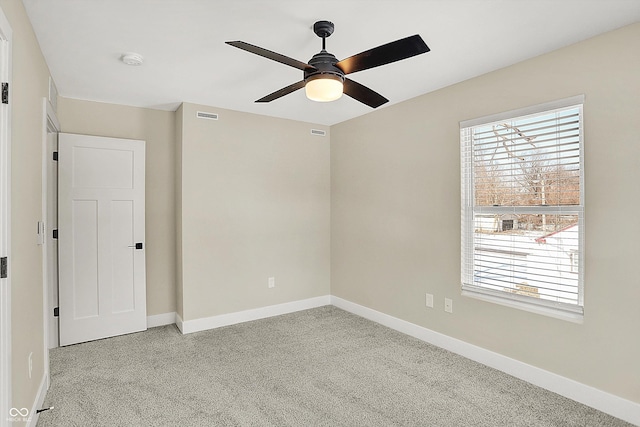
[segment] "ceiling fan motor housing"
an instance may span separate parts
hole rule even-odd
[[[304,70],[304,80],[307,81],[319,78],[331,78],[337,80],[344,81],[344,72],[339,68],[334,65],[339,61],[334,55],[324,50],[316,54],[310,59],[308,63],[311,67]]]

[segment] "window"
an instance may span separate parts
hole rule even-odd
[[[461,263],[462,293],[466,295],[575,321],[581,321],[583,312],[584,184],[582,114],[583,96],[461,123],[462,255]]]

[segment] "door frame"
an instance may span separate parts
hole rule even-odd
[[[0,104],[0,255],[8,257],[8,278],[0,280],[0,337],[0,426],[8,425],[7,417],[11,403],[11,267],[11,137],[11,90],[9,91],[9,104]],[[11,89],[12,85],[11,73],[12,49],[12,30],[4,13],[0,8],[0,73],[0,80],[8,83]]]
[[[41,238],[42,246],[43,278],[43,307],[44,353],[43,357],[45,374],[48,390],[50,383],[49,354],[49,349],[58,346],[57,331],[56,323],[52,320],[53,313],[52,300],[54,293],[54,286],[57,286],[57,279],[50,276],[51,266],[49,256],[48,244],[52,237],[52,231],[55,225],[48,222],[52,209],[57,209],[57,194],[50,194],[49,189],[50,180],[57,180],[57,176],[49,176],[48,163],[52,161],[52,154],[49,147],[48,140],[49,133],[60,133],[60,125],[53,106],[45,96],[43,100],[42,143],[42,216],[44,225]]]

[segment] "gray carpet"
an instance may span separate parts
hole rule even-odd
[[[39,426],[420,426],[629,426],[625,422],[492,369],[333,307],[328,306],[315,309],[182,336],[174,325],[154,328],[144,332],[51,350],[51,386],[44,405],[56,407],[40,415]]]

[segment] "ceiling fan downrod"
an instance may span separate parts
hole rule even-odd
[[[317,21],[313,26],[313,30],[316,35],[322,39],[322,50],[326,50],[326,38],[330,36],[334,31],[334,24],[329,21]]]

